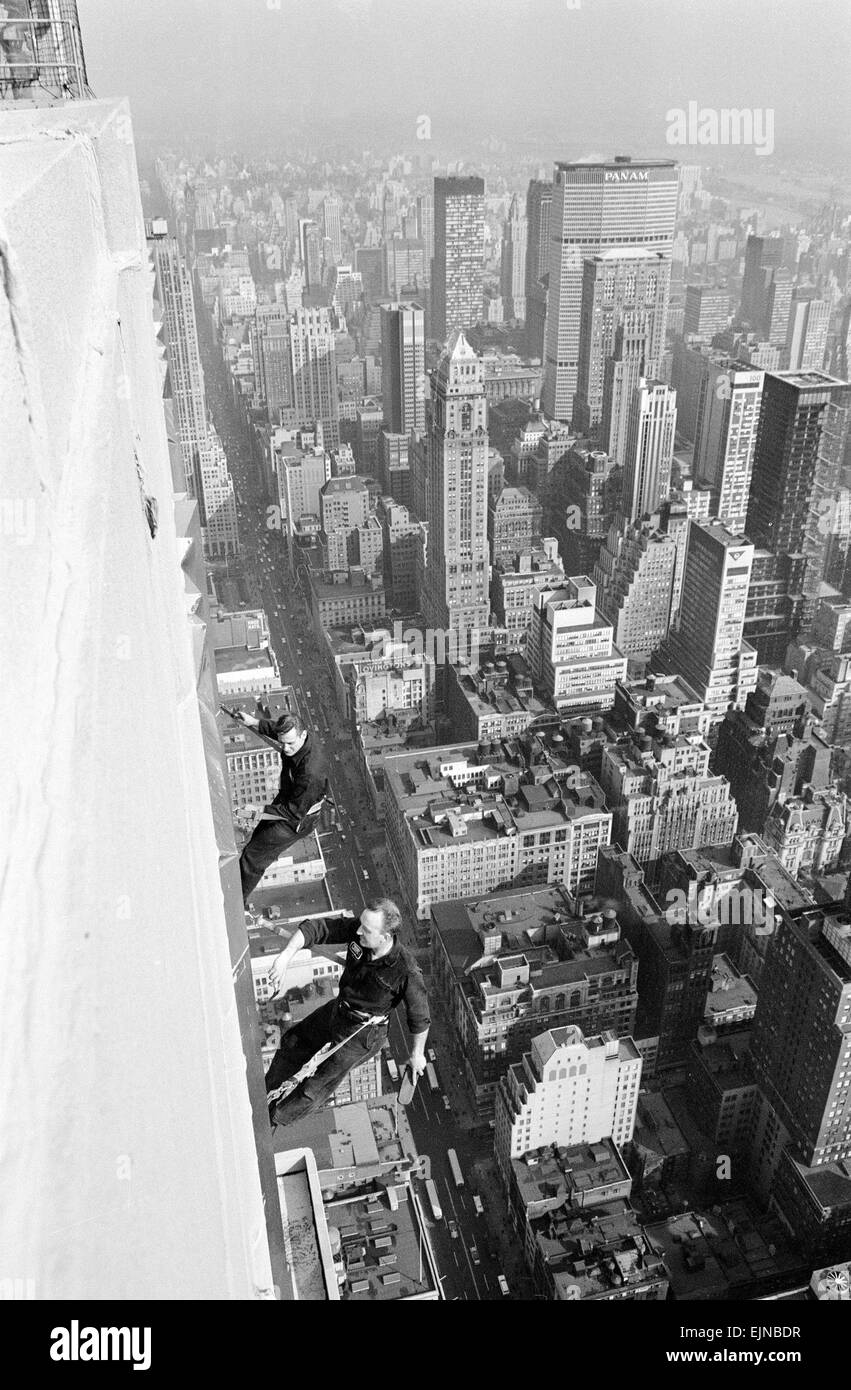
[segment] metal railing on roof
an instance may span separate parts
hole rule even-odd
[[[0,102],[44,105],[93,97],[88,82],[77,10],[76,0],[5,0],[0,7]]]

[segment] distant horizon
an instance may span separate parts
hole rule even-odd
[[[824,0],[804,14],[796,0],[699,0],[687,7],[675,0],[579,0],[578,9],[562,0],[437,0],[212,0],[178,0],[179,20],[172,0],[78,0],[91,87],[98,96],[129,96],[137,137],[143,144],[202,143],[213,149],[285,150],[311,136],[312,142],[429,155],[444,161],[465,159],[485,141],[547,160],[575,158],[589,150],[673,157],[684,163],[722,163],[755,155],[753,150],[666,144],[667,113],[696,101],[701,108],[772,111],[777,132],[773,161],[808,159],[820,167],[851,160],[851,30],[847,0]]]

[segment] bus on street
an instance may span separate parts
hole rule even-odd
[[[431,1208],[434,1219],[438,1221],[442,1219],[442,1210],[439,1203],[435,1182],[431,1179],[427,1179],[425,1185]]]
[[[439,1085],[435,1069],[432,1063],[428,1063],[426,1067],[426,1075],[431,1092],[437,1092]]]
[[[464,1184],[464,1179],[456,1153],[452,1147],[447,1150],[447,1155],[453,1178],[457,1187],[462,1187]]]

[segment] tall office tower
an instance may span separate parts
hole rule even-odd
[[[639,310],[627,313],[616,331],[613,353],[605,359],[599,438],[600,449],[621,467],[625,464],[630,412],[634,394],[644,376],[648,337],[647,316]]]
[[[448,339],[459,329],[467,329],[483,318],[484,180],[476,176],[463,177],[437,177],[434,184],[434,259],[432,293],[434,338],[443,341]]]
[[[617,247],[629,246],[662,252],[669,260],[672,254],[678,191],[677,167],[672,160],[636,161],[620,156],[613,161],[601,163],[557,163],[550,219],[550,250],[542,408],[550,418],[571,421],[577,382],[584,257]]]
[[[283,203],[282,216],[285,235],[290,256],[299,256],[299,223],[297,198],[293,193],[283,195]]]
[[[671,476],[676,424],[676,392],[663,383],[642,380],[633,392],[628,419],[621,511],[628,520],[634,520],[657,509],[670,496]]]
[[[835,346],[833,360],[833,367],[834,375],[845,381],[851,380],[851,300],[845,306],[842,312],[837,340]]]
[[[681,674],[698,693],[716,722],[723,719],[729,707],[743,708],[748,694],[755,688],[757,676],[756,654],[742,637],[755,546],[744,536],[733,533],[719,522],[689,523],[678,619],[660,653],[659,662],[663,671]]]
[[[317,223],[310,219],[299,219],[299,238],[300,256],[307,290],[313,290],[321,285],[322,273],[322,235]]]
[[[364,298],[367,303],[373,303],[381,298],[385,293],[385,253],[383,247],[358,247],[355,252],[355,267],[362,277],[364,293]]]
[[[289,316],[286,304],[258,304],[252,327],[252,339],[255,373],[255,389],[259,402],[265,406],[268,420],[275,424],[280,423],[282,411],[291,407],[291,390]]]
[[[419,240],[406,240],[394,236],[385,243],[386,266],[385,279],[388,294],[396,300],[406,288],[422,294],[426,281],[426,263],[423,243]]]
[[[157,281],[157,291],[162,310],[174,410],[185,474],[187,492],[203,506],[203,490],[201,485],[198,451],[208,436],[204,380],[199,350],[191,273],[181,255],[177,240],[169,236],[166,219],[154,219],[148,226],[148,243],[153,252]]]
[[[840,483],[840,468],[851,416],[851,387],[822,371],[765,373],[746,531],[756,544],[776,554],[801,558],[800,592],[804,600],[800,613],[801,626],[808,626],[824,575],[832,525],[830,518],[833,497]],[[789,640],[794,640],[798,631],[790,633]]]
[[[225,559],[235,556],[239,550],[237,510],[233,480],[229,471],[226,453],[217,432],[212,428],[198,448],[198,468],[204,504],[200,508],[204,554],[211,559]]]
[[[426,490],[428,551],[422,602],[427,624],[436,630],[455,631],[468,636],[488,627],[490,570],[488,559],[487,512],[488,441],[482,364],[460,329],[453,333],[431,378],[431,396],[426,412],[428,485]]]
[[[676,541],[661,529],[659,514],[655,514],[649,518],[630,523],[615,522],[599,555],[593,575],[597,588],[597,600],[601,613],[613,625],[613,640],[619,651],[630,658],[650,657],[668,635],[677,557]]]
[[[701,190],[702,169],[700,165],[681,165],[679,171],[679,187],[678,210],[681,214],[687,214],[692,210],[695,199]]]
[[[342,255],[341,206],[340,200],[334,197],[324,199],[323,206],[323,223],[324,237],[330,240],[335,264],[340,262]]]
[[[546,306],[547,295],[545,278],[548,274],[549,258],[549,227],[553,190],[552,182],[532,179],[529,184],[526,199],[527,234],[526,289],[527,352],[529,356],[543,359],[545,342]]]
[[[766,291],[765,310],[762,326],[762,336],[768,343],[785,349],[789,327],[792,300],[793,278],[788,270],[781,267],[771,273]]]
[[[698,412],[693,467],[693,475],[711,489],[710,513],[735,532],[745,529],[765,373],[746,369],[725,358],[706,359],[706,374]]]
[[[382,387],[385,429],[391,433],[407,435],[411,429],[421,430],[425,429],[425,325],[423,308],[415,302],[382,304],[381,313],[382,360]]]
[[[851,963],[851,933],[846,914],[825,909],[788,913],[781,908],[777,918],[777,935],[765,961],[751,1039],[751,1056],[759,1088],[786,1133],[792,1157],[806,1168],[821,1168],[851,1158]]]
[[[787,370],[798,371],[822,370],[824,366],[831,309],[829,301],[816,298],[816,291],[812,289],[797,289],[793,295],[790,310],[785,352],[785,365]]]
[[[295,426],[305,426],[315,421],[322,423],[325,448],[335,449],[340,444],[338,389],[336,371],[335,337],[329,311],[325,308],[297,310],[291,317],[289,327],[293,417],[290,422]]]
[[[516,194],[512,199],[508,218],[503,225],[503,233],[500,292],[503,298],[505,319],[526,322],[526,271],[528,226],[526,216],[519,210]]]
[[[431,264],[434,254],[434,199],[433,194],[419,194],[416,200],[416,236],[423,244],[427,281],[431,285]]]
[[[747,240],[740,312],[741,319],[755,330],[763,321],[765,314],[768,283],[772,272],[783,264],[785,252],[785,242],[782,236],[765,237],[750,235]]]
[[[549,1030],[531,1039],[531,1050],[523,1055],[522,1062],[511,1065],[501,1079],[496,1092],[494,1141],[497,1163],[507,1176],[511,1159],[551,1144],[569,1146],[584,1143],[595,1144],[610,1137],[619,1148],[632,1140],[638,1103],[642,1060],[632,1038],[619,1038],[613,1029],[597,1037],[586,1037],[578,1026]]]
[[[617,331],[628,315],[632,325],[639,320],[646,334],[643,376],[656,377],[664,345],[671,262],[660,252],[648,252],[642,248],[620,248],[584,259],[576,395],[574,403],[574,425],[578,432],[587,434],[599,425],[602,414],[606,363],[615,351]]]
[[[536,681],[558,710],[577,715],[594,713],[612,708],[617,683],[626,677],[627,660],[614,643],[612,626],[596,608],[596,584],[586,575],[573,575],[557,588],[541,589],[536,595],[525,657]]]
[[[714,287],[690,285],[686,287],[683,326],[683,334],[710,338],[717,333],[725,331],[729,324],[731,309],[730,295],[727,291]]]

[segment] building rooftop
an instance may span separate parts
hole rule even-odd
[[[217,674],[229,674],[235,672],[265,670],[275,671],[275,660],[269,648],[265,646],[258,648],[238,647],[218,648],[213,652]]]
[[[615,1200],[586,1211],[558,1211],[533,1219],[531,1225],[540,1258],[552,1273],[557,1298],[588,1299],[666,1279],[664,1263],[650,1247],[634,1210],[626,1200]]]
[[[750,1028],[744,1028],[739,1031],[727,1033],[703,1045],[697,1039],[690,1044],[692,1051],[699,1062],[710,1074],[719,1091],[733,1090],[754,1084],[750,1063]]]
[[[464,992],[475,1002],[480,1011],[489,997],[513,990],[530,998],[615,972],[624,972],[629,980],[634,959],[630,948],[621,938],[616,918],[590,913],[584,917],[563,886],[557,884],[533,889],[514,889],[481,897],[432,904],[433,929],[438,932],[452,969]],[[519,983],[510,982],[505,970],[512,957],[518,961]]]
[[[512,1159],[512,1167],[519,1194],[525,1207],[543,1202],[551,1202],[560,1206],[587,1206],[593,1204],[595,1192],[616,1185],[627,1184],[627,1191],[618,1195],[629,1196],[631,1178],[616,1146],[609,1136],[595,1143],[566,1146],[551,1144],[542,1149],[534,1149],[517,1159]]]
[[[642,1091],[639,1095],[633,1141],[636,1146],[661,1155],[667,1158],[690,1153],[690,1147],[678,1125],[670,1108],[661,1092]]]
[[[723,1017],[735,1011],[741,1016],[751,1016],[756,1012],[757,990],[749,976],[740,973],[728,956],[722,953],[713,957],[711,986],[707,996],[705,1015],[706,1023],[723,1022]]]
[[[326,1208],[329,1231],[338,1233],[345,1281],[340,1287],[340,1295],[343,1301],[365,1302],[435,1298],[439,1297],[439,1285],[431,1261],[428,1257],[421,1213],[414,1201],[409,1186],[396,1187],[397,1205],[391,1209],[386,1199],[364,1196],[328,1202]]]

